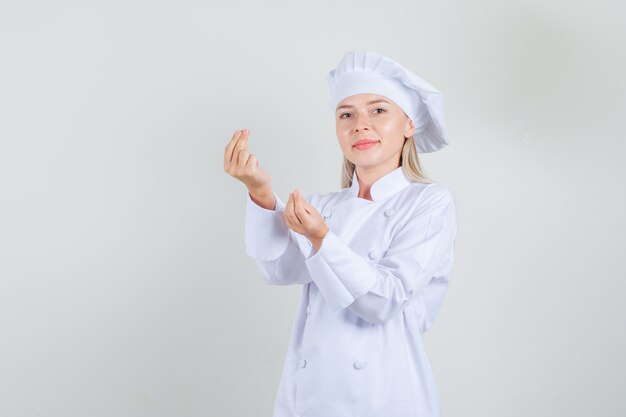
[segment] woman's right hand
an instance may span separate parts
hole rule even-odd
[[[248,151],[248,141],[249,131],[246,129],[240,129],[235,132],[225,149],[224,160],[224,169],[228,174],[244,183],[251,194],[263,190],[271,189],[271,180],[269,174],[259,167],[258,159]]]

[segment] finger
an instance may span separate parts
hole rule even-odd
[[[231,138],[231,141],[235,141],[240,135],[241,134],[243,129],[237,129],[233,134]]]
[[[304,213],[303,202],[302,204],[302,199],[299,193],[299,190],[296,189],[294,192],[294,211],[299,217],[300,219],[303,215]]]
[[[241,134],[241,129],[237,130],[237,132],[236,130],[231,139],[227,145],[225,149],[224,158],[225,165],[231,163],[232,161],[235,147]]]
[[[252,154],[251,153],[246,163],[246,166],[254,167],[258,167],[258,161],[256,157]]]
[[[308,214],[311,214],[311,209],[310,211],[311,206],[310,204],[304,197],[301,193],[299,189],[298,189],[295,198],[296,203],[299,205],[300,210],[302,210]]]
[[[303,223],[301,218],[302,217],[298,215],[300,205],[297,200],[297,193],[293,191],[292,195],[293,203],[293,209],[294,223],[298,224],[302,224]]]
[[[239,158],[239,153],[243,150],[247,150],[248,142],[247,140],[248,136],[247,129],[242,129],[242,131],[236,142],[234,152],[233,150],[233,155],[231,160],[236,162]]]
[[[249,158],[251,154],[247,149],[243,149],[239,151],[238,156],[238,166],[243,167],[245,167]]]
[[[291,198],[291,194],[290,194],[286,202],[284,210],[283,210],[286,215],[289,214],[290,209],[291,211],[291,206],[293,203]]]
[[[285,219],[288,225],[292,228],[293,218],[293,207],[292,209],[293,204],[293,200],[291,194],[290,194],[286,203],[283,213]]]

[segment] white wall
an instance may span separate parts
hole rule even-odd
[[[626,415],[626,369],[624,236],[626,229],[624,116],[626,59],[623,0],[602,0],[583,5],[566,1],[332,1],[300,2],[110,1],[92,2],[3,2],[0,12],[0,416],[270,416],[300,288],[267,286],[243,247],[245,187],[223,171],[223,150],[235,128],[250,128],[250,148],[273,178],[276,191],[285,198],[294,187],[306,192],[338,191],[341,154],[336,140],[325,77],[348,49],[372,50],[399,60],[442,91],[451,146],[422,158],[428,175],[452,189],[457,201],[459,231],[452,285],[434,328],[424,335],[446,417],[609,416]]]

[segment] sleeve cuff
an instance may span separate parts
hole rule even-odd
[[[256,204],[251,198],[248,192],[246,192],[247,204],[246,208],[244,240],[245,240],[246,253],[253,258],[263,261],[275,260],[281,256],[285,251],[289,242],[289,229],[286,224],[283,215],[285,205],[274,191],[276,206],[274,210],[268,210]]]

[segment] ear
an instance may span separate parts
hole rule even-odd
[[[411,119],[407,116],[406,120],[404,136],[406,138],[410,138],[415,132],[415,127]]]

